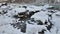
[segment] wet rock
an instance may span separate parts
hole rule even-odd
[[[37,20],[38,24],[37,22],[37,25],[43,25],[43,22],[41,20]]]
[[[26,6],[21,6],[26,9],[28,7]]]
[[[22,24],[21,27],[21,32],[26,33],[26,24]]]
[[[43,29],[40,33],[39,31],[38,34],[44,34],[44,31],[47,31]]]

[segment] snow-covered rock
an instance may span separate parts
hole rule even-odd
[[[53,13],[51,22],[55,25],[51,28],[50,32],[47,30],[46,26],[48,26],[48,25],[44,25],[44,24],[43,25],[37,25],[37,23],[34,22],[30,22],[34,24],[28,24],[28,23],[26,23],[28,25],[26,26],[27,28],[26,28],[26,33],[22,33],[19,28],[19,30],[17,28],[13,28],[10,24],[12,23],[16,23],[16,20],[19,20],[11,17],[13,17],[13,15],[17,15],[18,13],[25,12],[26,10],[29,10],[29,13],[30,11],[34,11],[35,12],[36,10],[39,10],[40,12],[38,12],[31,16],[31,18],[34,18],[35,20],[41,20],[42,22],[45,23],[46,20],[48,20],[48,18],[49,18],[47,14],[52,14],[51,12],[48,12],[49,10],[47,9],[48,7],[53,7],[47,4],[47,5],[44,5],[44,6],[34,6],[34,5],[27,5],[27,4],[26,5],[23,5],[23,4],[9,4],[7,6],[4,5],[4,6],[2,6],[0,7],[0,12],[4,13],[2,11],[5,10],[8,12],[6,14],[0,14],[0,34],[38,34],[38,32],[40,32],[42,29],[45,29],[46,31],[44,32],[44,34],[56,34],[57,31],[57,34],[60,34],[60,23],[59,22],[60,22],[60,12],[57,9],[55,13]],[[26,6],[27,8],[23,8],[23,6]],[[45,11],[42,11],[41,9],[45,10]],[[50,23],[48,23],[50,25]],[[0,5],[1,5],[1,2]],[[59,15],[57,16],[57,15]],[[55,11],[55,10],[54,10]],[[27,20],[28,21],[28,20]],[[34,23],[35,23],[35,24]]]

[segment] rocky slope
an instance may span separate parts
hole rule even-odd
[[[37,6],[25,4],[26,5],[20,4],[8,4],[2,3],[4,4],[0,3],[0,34],[60,34],[60,22],[59,24],[60,20],[60,11],[56,9],[52,6],[48,6],[50,5],[48,4],[41,6]]]

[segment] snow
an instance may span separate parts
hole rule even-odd
[[[13,28],[14,27],[9,24],[12,23],[17,23],[15,21],[17,20],[13,18],[12,17],[12,16],[22,12],[25,12],[26,10],[33,11],[39,10],[41,12],[36,13],[32,16],[30,17],[33,18],[36,20],[41,20],[44,24],[45,20],[48,20],[48,15],[46,14],[50,14],[52,13],[48,12],[48,9],[45,8],[51,7],[53,7],[48,5],[48,4],[43,6],[39,6],[29,5],[25,4],[27,5],[17,4],[18,5],[14,4],[9,4],[8,6],[4,6],[0,7],[0,12],[4,11],[3,10],[3,9],[7,9],[8,13],[7,13],[3,15],[0,14],[0,34],[38,34],[38,32],[39,32],[43,29],[45,29],[46,30],[44,34],[60,34],[60,22],[59,24],[60,20],[60,16],[56,16],[56,14],[60,15],[60,13],[57,9],[56,11],[57,12],[52,15],[52,20],[51,20],[54,25],[51,29],[50,32],[47,30],[46,25],[38,25],[33,23],[35,22],[30,22],[34,24],[30,24],[26,23],[27,24],[26,33],[23,33],[19,30],[21,29]],[[27,8],[26,9],[22,7],[23,6],[27,6]],[[41,11],[41,9],[46,10],[46,11]],[[19,8],[20,5],[21,7]],[[13,10],[8,10],[11,9]],[[49,22],[48,24],[50,25]],[[0,4],[1,6],[1,2]],[[16,11],[16,12],[15,13],[15,11]],[[11,17],[8,17],[9,16]]]
[[[42,8],[42,6],[37,7],[35,6],[30,6],[26,9],[30,11],[41,10]]]
[[[28,34],[34,34],[32,33],[36,34],[42,30],[43,29],[47,30],[48,29],[44,26],[46,25],[37,25],[27,24],[27,31],[26,29],[27,33]],[[32,32],[32,30],[33,30],[33,31]]]
[[[31,18],[35,18],[35,20],[41,20],[44,24],[45,20],[48,20],[48,15],[47,17],[46,12],[40,11],[42,12],[39,12],[33,15]]]
[[[59,28],[60,28],[60,26],[58,25],[60,25],[59,21],[60,23],[60,16],[56,16],[56,14],[60,14],[60,12],[58,12],[54,14],[53,17],[54,25]]]
[[[15,29],[11,26],[8,24],[9,25],[0,26],[0,34],[20,34],[22,33],[18,31],[20,30]]]
[[[4,24],[8,23],[6,24],[11,23],[13,22],[11,21],[15,19],[11,18],[10,18],[6,16],[0,16],[0,25],[3,24]]]

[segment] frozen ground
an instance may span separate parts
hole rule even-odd
[[[26,5],[22,5],[22,4],[9,4],[6,6],[6,5],[2,5],[2,3],[0,3],[0,34],[38,34],[38,32],[40,32],[41,30],[45,29],[46,31],[44,31],[44,34],[60,34],[60,11],[57,10],[52,10],[53,12],[52,13],[48,11],[51,11],[51,10],[49,10],[47,8],[52,7],[52,6],[50,6],[48,4],[43,6],[34,6],[34,5],[28,5],[26,4]],[[31,18],[34,18],[34,20],[36,21],[36,20],[41,20],[43,22],[43,25],[37,25],[38,22],[35,22],[34,21],[32,22],[28,20],[26,22],[27,25],[26,25],[26,33],[21,32],[21,29],[14,28],[11,24],[11,23],[16,23],[16,20],[19,20],[14,18],[13,18],[14,15],[17,15],[18,13],[25,12],[26,10],[29,10],[29,12],[28,12],[29,15],[29,12],[32,12],[32,11],[34,12],[36,11],[39,10],[40,11],[32,15]],[[47,25],[46,24],[44,24],[46,20],[48,21],[48,19],[51,21],[51,23],[53,24],[52,28],[50,29],[50,31],[47,28],[46,26],[50,25],[49,21]],[[52,18],[47,15],[52,14]],[[31,24],[28,23],[28,21],[30,22]],[[23,7],[23,6],[26,6],[26,7]],[[2,6],[1,5],[2,5]],[[27,8],[26,7],[27,7]]]

